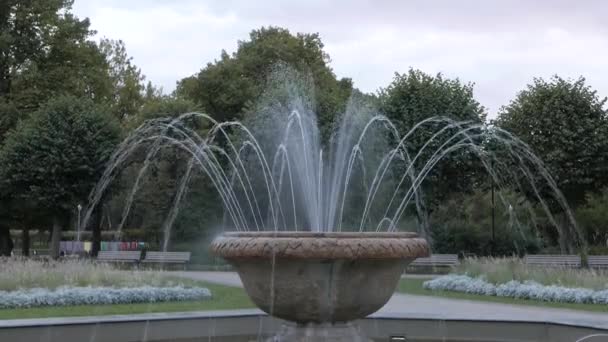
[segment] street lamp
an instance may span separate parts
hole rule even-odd
[[[495,238],[495,184],[494,179],[495,178],[491,177],[491,239],[490,252],[491,256],[494,256]],[[494,172],[494,159],[492,159],[491,162],[492,172]]]
[[[78,213],[77,230],[77,241],[80,241],[80,237],[81,225],[80,227],[81,221],[81,212],[82,208],[81,204],[78,204],[77,207]]]

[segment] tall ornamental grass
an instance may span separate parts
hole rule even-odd
[[[100,287],[116,287],[128,288],[145,286],[156,287],[168,287],[180,285],[188,285],[189,281],[168,277],[162,272],[156,272],[133,270],[118,270],[111,265],[89,261],[76,260],[58,261],[39,261],[23,258],[0,259],[0,291],[12,291],[22,289],[40,288],[55,289],[62,287],[85,287],[89,286]]]
[[[467,258],[460,265],[455,268],[453,273],[464,274],[474,278],[481,277],[486,281],[493,284],[503,284],[513,281],[521,282],[532,281],[544,285],[553,285],[571,288],[583,288],[597,290],[601,290],[608,289],[608,271],[604,270],[568,268],[564,267],[548,267],[530,266],[525,264],[522,259],[516,258]]]

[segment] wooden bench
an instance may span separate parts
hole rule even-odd
[[[608,255],[600,255],[602,256],[596,255],[591,255],[587,257],[588,265],[591,268],[608,268]]]
[[[186,264],[190,261],[191,253],[189,252],[169,252],[151,251],[147,251],[144,258],[141,262],[148,264],[182,264],[185,270]]]
[[[578,255],[525,255],[524,261],[526,265],[542,266],[553,267],[564,267],[577,268],[581,267],[581,257]]]
[[[429,257],[418,258],[416,259],[408,266],[419,267],[449,267],[459,265],[459,260],[457,254],[433,254]]]
[[[129,263],[139,263],[141,256],[141,251],[98,251],[97,261],[104,262]]]

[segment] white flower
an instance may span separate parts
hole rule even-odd
[[[430,290],[442,290],[468,293],[472,294],[527,299],[551,302],[608,304],[608,289],[604,290],[594,290],[582,288],[570,288],[561,286],[553,285],[546,286],[532,281],[521,282],[513,280],[503,284],[496,285],[488,282],[481,277],[475,278],[465,275],[450,274],[450,275],[443,276],[424,282],[423,287]]]
[[[188,288],[180,286],[168,287],[157,287],[144,286],[140,287],[123,288],[101,287],[62,287],[52,290],[44,288],[36,288],[11,291],[0,291],[0,309],[13,308],[21,308],[41,306],[64,306],[89,304],[93,305],[106,304],[122,304],[196,300],[207,299],[211,298],[211,293],[207,288],[197,287]]]

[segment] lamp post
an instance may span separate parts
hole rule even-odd
[[[491,134],[485,139],[484,150],[487,153],[486,156],[490,157],[490,169],[488,170],[490,174],[491,190],[491,240],[489,246],[490,251],[490,256],[494,256],[495,250],[495,174],[496,176],[495,167],[495,163],[496,157],[494,151],[494,145],[493,141],[492,136],[494,132],[494,125],[490,125],[485,127]]]
[[[81,204],[78,204],[77,207],[78,212],[77,223],[77,241],[80,241],[80,234],[81,228],[80,224],[81,218],[81,212],[82,208]]]
[[[491,177],[491,244],[490,246],[491,248],[490,253],[492,257],[494,253],[495,239],[495,184],[494,179],[495,178]],[[493,158],[491,163],[492,167],[492,172],[494,172],[494,160]]]

